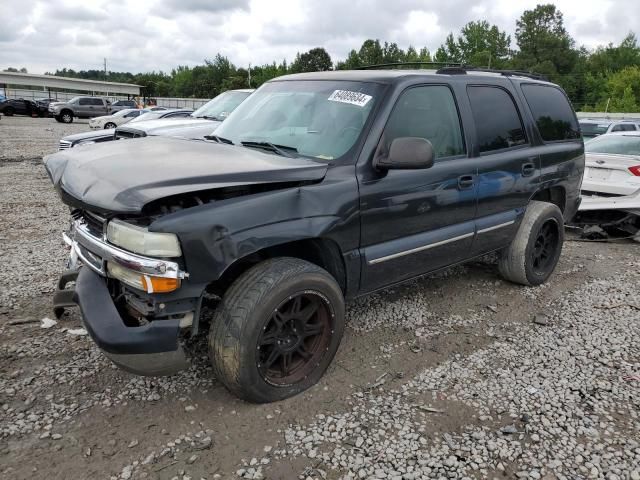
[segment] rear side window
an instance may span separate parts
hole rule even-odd
[[[435,157],[439,158],[464,154],[465,150],[457,107],[451,90],[447,86],[431,85],[411,88],[402,93],[396,104],[385,128],[383,139],[383,146],[388,153],[392,140],[402,137],[419,137],[429,140],[433,146]]]
[[[544,85],[524,84],[522,90],[533,115],[542,138],[545,141],[555,141],[570,140],[580,138],[580,134],[579,127],[572,109],[564,93],[556,87]]]
[[[520,146],[527,142],[522,122],[515,104],[510,94],[501,88],[488,86],[469,86],[468,92],[476,128],[480,153]]]
[[[618,125],[617,125],[612,128],[612,132],[625,131],[635,131],[636,129],[634,125],[632,124],[620,124]]]
[[[94,105],[99,106],[103,106],[104,104],[102,100],[100,99],[89,99],[91,100],[91,104]]]

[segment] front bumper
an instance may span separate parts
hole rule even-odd
[[[73,299],[80,307],[85,327],[93,340],[115,364],[127,371],[140,375],[169,375],[187,367],[188,363],[179,342],[180,320],[157,320],[143,326],[135,327],[126,326],[114,304],[107,288],[105,280],[88,268],[82,267],[77,278]]]
[[[63,274],[54,297],[54,311],[57,315],[72,303],[80,307],[84,325],[93,340],[115,364],[127,371],[141,375],[169,375],[187,367],[188,363],[180,342],[180,329],[188,326],[181,323],[185,318],[195,319],[200,305],[193,297],[198,288],[184,288],[172,295],[166,294],[152,308],[147,300],[154,295],[139,292],[143,299],[139,304],[150,309],[154,318],[141,326],[128,326],[114,302],[107,279],[106,262],[113,262],[145,275],[184,279],[189,276],[180,269],[177,263],[167,260],[145,257],[131,253],[109,244],[95,234],[80,220],[75,220],[69,235],[64,234],[64,240],[71,247],[70,270]],[[65,290],[66,283],[75,281],[75,289]],[[125,292],[121,297],[140,298]],[[167,314],[162,318],[156,318],[161,313]],[[153,308],[165,309],[162,313]]]

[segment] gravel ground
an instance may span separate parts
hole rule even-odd
[[[88,129],[82,124],[61,125],[52,120],[14,117],[0,120],[0,272],[6,280],[0,292],[0,478],[179,478],[333,479],[344,478],[423,478],[640,479],[640,306],[635,299],[640,283],[639,245],[632,243],[582,243],[570,235],[557,271],[549,283],[539,288],[523,288],[500,280],[491,257],[358,300],[347,307],[349,326],[335,362],[318,385],[298,397],[270,405],[250,405],[231,397],[213,377],[206,355],[206,338],[194,341],[195,361],[189,370],[168,378],[138,378],[114,368],[83,333],[77,311],[48,328],[41,328],[42,319],[50,316],[50,296],[67,254],[59,236],[67,223],[67,212],[52,190],[39,158],[55,149],[60,135]]]

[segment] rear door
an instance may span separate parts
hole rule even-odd
[[[92,107],[91,99],[86,97],[79,98],[77,109],[76,107],[75,112],[76,116],[80,117],[84,117],[84,118],[92,116],[91,111],[92,113]]]
[[[517,103],[509,84],[499,85],[468,85],[467,92],[473,115],[476,134],[476,140],[473,153],[476,158],[478,169],[478,202],[476,223],[477,233],[473,248],[474,254],[481,254],[507,245],[512,239],[529,199],[533,195],[535,186],[532,180],[537,178],[539,171],[539,157],[531,147]]]
[[[467,157],[465,141],[455,97],[449,85],[412,85],[401,93],[387,121],[375,155],[383,155],[396,137],[418,137],[427,139],[432,143],[435,154],[435,164],[429,169],[380,171],[373,168],[373,158],[358,171],[361,207],[361,246],[363,257],[361,291],[369,291],[446,266],[456,263],[467,257],[473,240],[476,203],[476,161]]]
[[[106,103],[103,99],[96,98],[91,98],[91,117],[107,115],[108,113]]]

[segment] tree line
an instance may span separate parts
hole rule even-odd
[[[470,21],[456,34],[450,33],[443,44],[432,52],[427,47],[402,49],[396,43],[370,39],[363,42],[359,49],[352,49],[344,60],[334,62],[326,50],[320,47],[296,55],[293,61],[252,66],[249,70],[235,65],[226,57],[219,54],[196,67],[180,66],[169,72],[151,72],[135,74],[127,72],[107,72],[107,81],[133,83],[144,86],[148,97],[185,97],[210,98],[228,89],[255,87],[274,77],[292,73],[360,68],[364,66],[403,62],[437,62],[441,64],[463,64],[486,68],[520,70],[544,75],[564,88],[578,111],[640,112],[640,49],[635,34],[630,32],[620,44],[603,46],[591,51],[578,45],[564,27],[563,13],[552,4],[545,4],[524,12],[516,22],[515,37],[515,49],[510,35],[484,20]],[[91,79],[105,79],[105,72],[100,70],[75,70],[64,68],[48,74]],[[416,65],[412,68],[430,68],[424,65]]]

